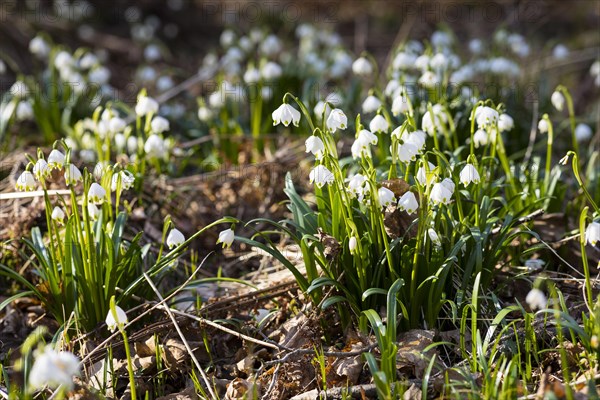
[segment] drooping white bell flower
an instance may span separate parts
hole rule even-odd
[[[104,201],[106,197],[106,191],[102,186],[95,182],[93,182],[90,186],[89,190],[88,191],[88,200],[95,204],[102,204]]]
[[[564,108],[565,103],[565,99],[563,95],[560,91],[554,91],[551,96],[551,102],[553,105],[557,110],[557,111],[562,112]]]
[[[152,120],[151,124],[151,128],[152,132],[157,133],[161,133],[169,130],[170,126],[170,125],[169,121],[165,118],[160,116],[155,116]]]
[[[273,125],[275,126],[281,123],[287,127],[292,122],[296,127],[299,126],[299,123],[301,115],[300,112],[290,105],[285,103],[277,109],[272,113],[272,117],[274,122]]]
[[[470,164],[466,164],[460,173],[460,182],[466,187],[471,183],[479,184],[480,180],[480,176],[477,170],[474,165]]]
[[[111,309],[109,310],[105,320],[105,322],[109,330],[113,332],[118,328],[128,322],[128,317],[124,310],[118,306],[115,305],[115,312]]]
[[[362,109],[364,113],[372,113],[377,111],[381,105],[382,104],[380,100],[375,96],[373,95],[369,95],[364,101],[362,104]]]
[[[347,127],[347,117],[341,109],[335,108],[330,112],[326,122],[327,128],[333,133],[338,129],[345,130]]]
[[[76,185],[77,183],[78,182],[83,180],[82,174],[81,173],[79,169],[73,164],[69,164],[65,166],[64,178],[67,185]]]
[[[29,49],[32,54],[41,59],[45,58],[49,55],[50,51],[50,46],[45,39],[40,36],[36,36],[30,41],[29,45]]]
[[[166,242],[167,246],[171,249],[180,245],[185,242],[185,238],[183,234],[177,229],[173,228],[169,233],[166,239]]]
[[[454,193],[455,188],[455,184],[450,178],[446,178],[442,180],[441,184],[452,194]]]
[[[547,299],[544,293],[540,289],[532,288],[527,295],[525,300],[529,307],[533,310],[546,308],[547,304]]]
[[[38,159],[35,164],[33,168],[33,173],[36,179],[40,180],[49,176],[50,170],[47,163],[44,159]]]
[[[17,98],[23,99],[28,97],[30,93],[30,90],[28,86],[22,81],[16,81],[11,87],[9,91],[9,93],[13,96]]]
[[[593,133],[591,127],[586,124],[581,123],[576,126],[575,131],[575,136],[577,141],[580,142],[586,141],[590,139],[592,137]]]
[[[591,222],[586,229],[585,235],[586,243],[591,245],[595,247],[599,240],[600,242],[600,222]]]
[[[476,148],[479,148],[480,146],[484,146],[488,144],[490,136],[484,129],[479,129],[474,133],[473,140],[474,144]]]
[[[312,135],[305,141],[306,153],[312,153],[318,161],[323,157],[325,148],[323,141],[317,136]]]
[[[355,254],[358,246],[358,241],[356,237],[355,236],[351,236],[349,240],[349,250],[351,254]]]
[[[116,192],[117,188],[119,178],[121,182],[121,190],[129,190],[133,185],[135,178],[132,173],[126,170],[122,170],[117,174],[113,174],[111,180],[111,190]]]
[[[501,132],[510,131],[514,126],[514,122],[513,118],[509,115],[505,113],[504,113],[499,116],[498,121],[498,128]]]
[[[15,112],[15,116],[18,121],[25,121],[32,120],[34,116],[33,108],[31,102],[27,101],[20,101],[18,104]]]
[[[42,353],[36,355],[34,363],[29,373],[29,384],[31,389],[41,389],[45,387],[54,389],[61,387],[70,392],[74,387],[74,377],[79,376],[81,372],[78,358],[70,352],[58,352],[47,346]]]
[[[352,198],[357,198],[360,203],[364,202],[365,195],[367,194],[367,189],[366,185],[367,179],[364,175],[360,174],[355,174],[348,182],[348,191]]]
[[[87,209],[88,211],[89,218],[92,220],[97,220],[100,214],[100,210],[96,205],[92,203],[88,203]]]
[[[220,232],[219,235],[218,239],[216,243],[217,244],[221,243],[223,248],[226,247],[230,247],[235,239],[235,235],[234,231],[230,228]]]
[[[407,141],[402,141],[398,145],[397,154],[400,161],[407,164],[412,161],[416,161],[416,156],[419,152],[418,147],[414,144]]]
[[[322,188],[326,184],[331,184],[334,180],[334,176],[332,172],[323,165],[319,165],[313,168],[309,174],[309,182],[314,183],[317,187]]]
[[[498,121],[499,117],[499,113],[494,109],[490,107],[486,106],[482,106],[477,108],[475,112],[475,118],[479,128],[485,129],[494,126]]]
[[[389,124],[388,122],[382,115],[378,114],[371,121],[369,126],[371,131],[371,132],[376,133],[388,133],[387,132],[389,128]]]
[[[400,95],[395,98],[392,104],[392,108],[391,108],[393,116],[398,116],[398,115],[407,113],[409,110],[409,101],[406,96],[404,96]]]
[[[547,120],[544,118],[542,118],[538,123],[538,129],[540,132],[541,133],[547,133],[549,129],[549,125]]]
[[[63,167],[65,160],[65,155],[57,149],[53,149],[50,153],[48,157],[47,167],[51,169],[49,170],[56,169],[60,169]]]
[[[406,211],[410,215],[414,213],[418,208],[418,203],[415,196],[413,192],[409,191],[400,197],[397,206],[402,211]]]
[[[151,157],[162,158],[166,157],[167,151],[167,147],[164,140],[156,134],[151,134],[147,139],[144,145],[144,150],[147,155]]]
[[[441,247],[441,241],[438,234],[437,233],[433,228],[429,228],[427,231],[427,236],[428,234],[429,238],[436,248]]]
[[[16,190],[21,191],[33,191],[35,187],[35,179],[33,174],[29,171],[24,171],[18,178],[16,183],[15,186]]]
[[[140,117],[149,115],[150,114],[155,114],[158,112],[159,106],[158,102],[152,98],[147,96],[144,96],[139,98],[135,108],[136,115],[140,116]]]
[[[381,206],[385,207],[389,206],[394,203],[396,199],[394,194],[390,189],[383,187],[382,187],[378,189],[378,194],[379,202]]]
[[[261,69],[261,76],[267,81],[273,81],[281,77],[283,72],[283,71],[280,65],[274,62],[267,62]]]
[[[109,120],[108,125],[110,132],[114,133],[118,133],[123,132],[127,125],[126,121],[123,119],[118,117],[114,117]]]
[[[414,144],[417,148],[419,152],[423,151],[425,147],[426,141],[426,133],[420,130],[416,130],[418,131],[411,132],[407,135],[405,135],[405,142],[408,143]]]
[[[430,183],[431,183],[436,174],[434,171],[435,167],[435,165],[430,162],[428,162],[428,172],[426,169],[424,165],[420,166],[415,177],[416,181],[422,185],[425,186]]]
[[[64,224],[64,220],[66,216],[64,212],[61,207],[55,206],[51,214],[51,219],[58,223],[58,224],[62,225]]]
[[[319,101],[315,106],[313,109],[313,111],[315,115],[318,120],[322,120],[324,113],[325,119],[327,119],[331,111],[330,107],[327,103],[323,101]]]
[[[244,74],[243,77],[244,82],[245,82],[250,85],[253,85],[259,82],[261,77],[260,71],[257,68],[253,67],[249,67]]]
[[[430,200],[433,204],[437,205],[442,204],[449,204],[451,201],[452,193],[447,186],[442,183],[435,183],[430,193]]]
[[[213,113],[208,107],[204,106],[200,106],[198,110],[198,117],[200,121],[206,122],[212,119],[213,115]]]
[[[352,66],[353,73],[358,76],[366,77],[370,76],[373,72],[373,67],[370,61],[365,57],[360,57],[355,60]]]
[[[425,71],[421,76],[418,81],[422,86],[429,89],[433,89],[438,83],[438,78],[437,76],[434,72],[430,71]]]

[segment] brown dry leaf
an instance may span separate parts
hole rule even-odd
[[[324,254],[326,259],[330,260],[336,258],[340,251],[341,247],[339,243],[333,236],[329,235],[320,228],[318,230],[317,236],[320,240],[321,243],[324,247]]]
[[[402,398],[404,399],[402,400],[421,400],[422,398],[422,392],[420,388],[419,388],[413,383],[404,393]]]
[[[405,180],[398,178],[389,180],[385,180],[381,182],[381,186],[386,188],[392,191],[397,199],[403,195],[410,190],[410,186]]]
[[[181,341],[176,339],[170,338],[161,346],[161,354],[167,368],[171,370],[186,370],[186,364],[185,362],[189,356],[187,350],[185,346]]]
[[[133,364],[134,370],[139,371],[143,373],[146,373],[156,367],[156,357],[154,356],[139,357],[137,354],[133,358]]]
[[[409,376],[413,376],[420,379],[428,365],[431,358],[436,352],[433,348],[426,352],[425,349],[433,343],[434,333],[433,331],[414,329],[401,334],[398,344],[397,365],[397,369]]]
[[[392,205],[387,207],[384,214],[384,225],[387,234],[393,239],[404,236],[407,232],[408,239],[417,236],[417,224],[413,224],[413,222],[416,217],[409,215],[406,211],[401,211]]]
[[[189,387],[182,391],[177,393],[173,393],[168,395],[157,398],[155,399],[158,400],[195,400],[200,398],[196,393],[193,387]]]
[[[136,353],[139,357],[147,357],[151,356],[156,355],[155,338],[154,336],[150,336],[145,342],[135,342],[134,346]]]
[[[225,398],[230,400],[244,398],[250,400],[256,398],[255,393],[256,395],[259,391],[255,384],[246,380],[240,378],[236,378],[227,385],[227,388]]]

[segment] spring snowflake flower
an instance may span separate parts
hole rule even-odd
[[[427,171],[424,165],[423,165],[419,168],[415,177],[416,181],[422,185],[425,186],[432,182],[433,179],[436,175],[434,171],[435,167],[435,165],[430,162],[428,162],[428,173]]]
[[[88,191],[88,200],[95,204],[102,204],[104,201],[106,197],[106,191],[102,186],[95,182],[93,182],[90,186],[89,190]]]
[[[118,179],[120,178],[121,182],[121,190],[129,190],[133,185],[135,178],[132,173],[126,170],[122,170],[117,174],[113,174],[111,181],[111,190],[116,192],[117,188]]]
[[[370,76],[373,72],[373,67],[370,61],[365,57],[361,57],[354,61],[352,65],[352,70],[355,75],[359,76],[366,77]]]
[[[100,210],[95,204],[91,203],[89,203],[87,207],[89,218],[92,220],[97,220],[99,216],[100,212]]]
[[[448,204],[451,202],[451,198],[453,193],[448,186],[443,183],[436,183],[433,187],[430,194],[430,200],[433,204],[437,205],[442,204]]]
[[[118,327],[127,323],[128,319],[127,315],[123,309],[115,305],[115,312],[111,309],[109,310],[105,320],[106,325],[111,332],[115,332]]]
[[[358,246],[358,241],[356,237],[352,236],[349,240],[349,250],[351,254],[355,254]]]
[[[447,117],[444,111],[443,105],[436,104],[432,107],[433,117],[430,111],[425,112],[422,118],[421,126],[422,130],[431,136],[435,135],[438,130],[440,125],[447,122]]]
[[[33,174],[29,171],[24,171],[18,178],[15,186],[17,191],[30,191],[34,190],[35,186],[35,179]]]
[[[533,310],[546,308],[547,304],[547,299],[544,293],[540,289],[532,288],[527,295],[525,300],[529,307]]]
[[[51,219],[58,223],[58,224],[62,225],[64,224],[64,220],[66,216],[64,212],[61,207],[55,206],[51,214]]]
[[[61,386],[68,391],[73,390],[74,386],[73,376],[80,376],[80,369],[78,357],[69,352],[58,352],[52,349],[48,346],[41,353],[37,355],[29,374],[29,384],[32,389],[40,389],[47,387],[55,389]]]
[[[299,126],[299,123],[301,115],[299,111],[292,107],[291,105],[284,103],[277,109],[272,113],[272,117],[274,122],[273,125],[275,126],[281,123],[287,127],[292,122],[296,127]]]
[[[222,243],[222,247],[230,247],[232,244],[235,238],[235,234],[233,230],[229,228],[220,232],[216,244]]]
[[[330,184],[334,182],[334,174],[323,165],[319,165],[313,168],[309,174],[309,182],[315,184],[318,188],[322,188],[326,184]]]
[[[149,157],[163,158],[167,153],[167,147],[164,140],[159,136],[155,134],[151,134],[148,138],[144,144],[144,150]]]
[[[110,132],[115,133],[123,132],[127,125],[126,121],[123,119],[118,117],[114,117],[109,120],[108,125]]]
[[[167,246],[171,249],[180,245],[185,242],[185,238],[183,234],[177,229],[173,228],[169,233],[167,237],[166,242]]]
[[[50,170],[55,169],[60,169],[63,167],[65,160],[65,155],[57,149],[53,149],[49,155],[47,165]]]
[[[378,189],[378,194],[379,202],[381,206],[385,207],[389,206],[394,203],[396,199],[394,194],[391,190],[384,187],[382,187]]]
[[[509,115],[505,113],[499,116],[498,121],[498,128],[501,132],[510,131],[514,126],[514,122],[513,118]]]
[[[47,163],[44,159],[38,159],[35,164],[33,168],[33,173],[36,179],[40,180],[46,177],[48,177],[50,170]]]
[[[149,115],[150,114],[156,114],[159,108],[158,102],[152,98],[147,96],[144,96],[139,98],[135,108],[136,115],[140,116],[140,117]]]
[[[246,70],[246,71],[243,76],[243,79],[247,84],[252,85],[258,83],[260,80],[261,75],[259,70],[255,67],[251,67]]]
[[[426,142],[426,133],[420,130],[416,130],[418,131],[411,132],[406,136],[405,141],[407,143],[414,144],[417,148],[419,153],[424,150]]]
[[[490,135],[483,129],[478,129],[474,134],[473,139],[475,147],[478,148],[481,146],[485,146],[489,143]]]
[[[331,111],[331,109],[327,103],[323,101],[319,101],[315,106],[313,109],[313,111],[315,115],[318,120],[322,120],[323,114],[324,114],[326,119],[328,117]]]
[[[335,108],[330,112],[326,122],[327,128],[333,133],[338,129],[345,130],[347,127],[347,117],[341,109]]]
[[[283,71],[280,65],[274,62],[267,62],[261,69],[261,76],[267,81],[273,81],[281,77],[283,72]]]
[[[392,104],[392,106],[391,110],[393,115],[396,116],[407,113],[409,110],[409,105],[408,101],[409,101],[407,97],[400,95],[395,98]]]
[[[201,106],[198,110],[198,117],[200,121],[206,122],[212,119],[213,115],[213,113],[209,108],[205,106]]]
[[[400,198],[397,205],[401,211],[406,211],[410,215],[414,213],[418,208],[418,203],[415,196],[413,192],[408,191],[403,195]]]
[[[170,125],[169,121],[165,118],[160,116],[157,116],[152,119],[151,126],[151,128],[152,132],[157,133],[161,133],[169,130],[170,126]]]
[[[538,123],[538,129],[540,132],[541,133],[547,133],[549,129],[549,125],[547,120],[544,118],[542,118]]]
[[[416,55],[410,53],[404,52],[399,52],[394,58],[392,65],[393,69],[397,70],[401,70],[408,69],[413,67],[416,59]]]
[[[15,113],[15,116],[18,121],[25,121],[32,120],[34,116],[33,108],[31,102],[27,101],[22,101],[18,103]]]
[[[565,103],[565,99],[563,95],[560,91],[554,91],[551,96],[551,102],[553,105],[557,110],[557,111],[562,112],[564,108]]]
[[[417,57],[415,61],[415,67],[423,72],[427,70],[429,66],[430,58],[428,55],[424,54],[422,55]]]
[[[29,51],[38,58],[42,59],[48,56],[50,52],[50,47],[46,40],[40,36],[36,36],[30,41],[29,46]]]
[[[435,73],[431,71],[425,71],[419,79],[418,81],[423,87],[428,88],[430,89],[435,87],[438,83],[438,79]]]
[[[414,144],[407,141],[403,141],[401,140],[398,146],[397,153],[399,160],[404,163],[408,163],[416,160],[416,156],[419,152],[419,148]]]
[[[389,124],[388,122],[382,115],[378,114],[371,121],[369,126],[371,131],[371,132],[378,133],[387,133],[387,132],[389,128]]]
[[[471,164],[467,164],[460,173],[460,182],[466,187],[471,183],[479,184],[480,180],[480,176],[475,166]]]
[[[580,142],[586,141],[590,139],[592,137],[593,133],[591,127],[586,124],[581,123],[576,126],[575,131],[575,136],[577,141]]]
[[[381,105],[382,104],[380,100],[375,96],[373,95],[369,95],[364,101],[362,104],[362,109],[364,113],[372,113],[377,111]]]
[[[364,175],[360,174],[356,174],[349,180],[348,185],[348,191],[352,198],[357,198],[360,203],[363,203],[367,190],[366,183],[367,179]]]
[[[432,228],[429,228],[427,231],[427,236],[428,234],[429,238],[436,248],[442,247],[441,246],[441,241],[439,236],[436,231]]]
[[[83,180],[82,174],[81,173],[79,169],[73,164],[68,164],[65,169],[64,178],[67,185],[76,185],[77,183],[78,182]]]
[[[494,126],[498,121],[499,117],[499,113],[494,109],[490,107],[484,106],[482,107],[478,107],[475,112],[475,118],[479,128],[485,129]]]
[[[354,159],[356,159],[365,156],[370,158],[370,146],[378,144],[378,139],[376,135],[365,129],[362,129],[359,133],[351,148],[351,151]]]
[[[586,229],[585,234],[586,243],[591,245],[595,247],[599,240],[600,242],[600,222],[591,222]]]
[[[323,158],[325,147],[323,141],[318,137],[313,135],[308,138],[305,142],[306,149],[305,153],[312,153],[318,161]]]
[[[20,81],[16,81],[11,87],[9,91],[14,97],[23,99],[24,98],[28,97],[30,93],[30,89],[29,88],[24,82]]]

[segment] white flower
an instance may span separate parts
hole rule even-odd
[[[230,47],[234,42],[236,38],[236,33],[229,29],[225,29],[222,33],[220,37],[220,44],[225,48]]]
[[[398,146],[397,153],[399,160],[404,163],[408,163],[416,160],[416,156],[419,152],[419,148],[414,144],[407,141],[403,141],[401,140]]]
[[[388,122],[382,115],[378,114],[371,121],[369,126],[371,131],[372,132],[383,133],[387,133],[387,132],[389,128],[389,124]]]
[[[381,105],[382,104],[380,100],[375,96],[373,95],[369,95],[364,101],[362,104],[362,109],[364,113],[372,113],[377,111]]]
[[[551,102],[556,109],[560,112],[564,110],[565,99],[563,95],[560,91],[554,91],[551,96]]]
[[[160,48],[156,45],[154,44],[150,44],[144,49],[143,54],[146,61],[151,62],[159,60],[161,57],[161,52]]]
[[[30,41],[29,45],[29,49],[31,53],[41,59],[47,57],[50,52],[50,47],[46,41],[40,36],[36,36]]]
[[[547,133],[549,129],[549,125],[547,120],[544,118],[542,118],[538,123],[538,129],[540,132],[541,133]]]
[[[547,304],[547,299],[544,293],[540,289],[532,288],[527,295],[525,300],[529,307],[533,310],[546,308]]]
[[[483,129],[478,129],[474,134],[473,139],[475,147],[478,148],[481,146],[484,146],[488,144],[490,137],[490,135]]]
[[[378,189],[378,194],[379,202],[381,206],[386,207],[390,205],[396,201],[394,193],[390,190],[384,187],[382,187]]]
[[[430,200],[432,203],[437,205],[442,204],[449,204],[451,201],[452,193],[447,186],[442,183],[436,183],[433,187],[430,193]]]
[[[474,165],[470,164],[467,164],[462,170],[460,173],[460,180],[461,182],[465,187],[472,183],[478,184],[480,181],[480,176],[477,170]]]
[[[358,246],[358,241],[356,237],[352,236],[349,240],[349,250],[351,254],[355,254]]]
[[[314,183],[317,187],[322,188],[326,184],[331,184],[334,180],[334,176],[332,172],[328,170],[324,165],[319,165],[313,168],[309,174],[309,179],[310,183]]]
[[[139,98],[137,103],[135,109],[136,114],[141,117],[157,113],[159,106],[158,102],[152,98],[145,96]]]
[[[11,87],[9,91],[14,97],[19,98],[25,98],[29,96],[30,92],[29,88],[24,82],[20,81],[16,81]]]
[[[166,241],[167,246],[171,249],[180,245],[185,242],[185,237],[178,229],[174,228],[169,232]]]
[[[59,71],[61,71],[70,70],[73,62],[72,56],[67,52],[65,51],[59,51],[61,52],[57,53],[54,59],[54,64]]]
[[[78,181],[82,181],[83,179],[82,175],[79,169],[73,164],[68,164],[65,169],[64,178],[67,185],[73,185],[77,184]]]
[[[323,115],[324,113],[326,119],[329,115],[331,111],[331,110],[330,106],[324,101],[320,101],[314,106],[313,111],[315,115],[318,120],[322,120]]]
[[[395,98],[392,104],[392,114],[395,116],[406,113],[409,111],[409,101],[407,97],[400,95]]]
[[[436,248],[441,246],[441,241],[437,233],[433,228],[429,228],[427,231],[427,233],[430,239]]]
[[[135,178],[132,173],[126,170],[122,170],[117,174],[113,174],[111,181],[111,191],[117,191],[117,184],[120,177],[121,183],[121,189],[126,190],[130,189],[133,185]]]
[[[585,236],[586,242],[587,244],[591,244],[592,246],[596,246],[597,242],[600,241],[600,222],[591,222],[586,229]]]
[[[246,70],[246,71],[243,76],[243,81],[250,85],[255,84],[259,82],[261,76],[260,72],[257,68],[251,67]]]
[[[220,232],[216,244],[222,243],[222,247],[230,247],[235,239],[235,235],[234,231],[230,228]]]
[[[529,259],[525,261],[525,267],[531,270],[538,270],[542,268],[544,266],[545,262],[541,259]]]
[[[272,113],[272,117],[274,122],[273,125],[275,126],[281,123],[287,127],[291,123],[298,127],[301,115],[300,112],[290,105],[285,103],[277,109]]]
[[[201,106],[198,110],[198,117],[200,121],[206,122],[213,118],[213,114],[212,112],[209,108],[205,106]]]
[[[347,117],[341,109],[335,108],[330,113],[327,119],[326,124],[328,129],[333,133],[338,129],[345,130],[347,127]]]
[[[370,157],[370,146],[377,144],[378,140],[377,136],[367,130],[364,129],[359,132],[357,139],[354,142],[351,148],[351,151],[354,159],[364,156]]]
[[[429,65],[430,59],[431,58],[427,55],[424,54],[420,56],[415,60],[415,67],[421,70],[422,71],[426,71]]]
[[[575,131],[575,136],[577,141],[580,142],[589,140],[592,137],[593,133],[591,127],[586,124],[581,123],[576,126]]]
[[[370,76],[373,72],[373,66],[372,66],[370,61],[365,57],[361,57],[354,61],[352,65],[352,69],[355,75],[366,77]]]
[[[455,189],[455,185],[453,181],[450,178],[446,178],[442,180],[441,184],[452,194],[453,194]]]
[[[367,179],[364,175],[360,174],[356,174],[349,180],[348,185],[348,191],[352,198],[356,197],[359,202],[363,203],[365,195],[367,194],[367,189],[365,184]]]
[[[110,309],[106,317],[105,322],[108,328],[113,333],[118,327],[127,323],[128,319],[127,315],[123,309],[115,305],[115,310]]]
[[[118,117],[114,117],[109,120],[108,126],[110,131],[110,132],[115,133],[123,132],[127,125],[126,121],[123,119]]]
[[[50,170],[47,163],[44,159],[38,159],[33,168],[33,173],[36,178],[36,179],[40,180],[48,176],[50,172]]]
[[[106,195],[106,191],[102,186],[95,182],[93,182],[90,186],[89,190],[88,191],[88,200],[95,204],[101,204],[104,202]]]
[[[430,59],[430,65],[434,70],[444,69],[448,66],[449,62],[448,58],[442,53],[438,53]]]
[[[313,135],[308,138],[305,142],[306,149],[305,153],[312,153],[318,161],[323,157],[325,147],[323,141],[318,137]]]
[[[19,121],[25,121],[33,119],[34,114],[33,109],[31,102],[27,101],[22,101],[18,103],[15,113],[16,119]]]
[[[278,53],[282,50],[282,45],[278,37],[273,34],[271,34],[264,39],[260,45],[260,51],[267,56],[272,56]]]
[[[402,195],[398,202],[397,206],[401,211],[405,211],[409,214],[413,214],[418,208],[418,203],[415,196],[413,192],[409,191]]]
[[[484,129],[495,125],[498,121],[499,117],[499,113],[494,109],[490,107],[486,106],[482,106],[477,108],[475,112],[475,117],[478,127]]]
[[[261,89],[261,96],[265,101],[269,101],[273,96],[273,87],[271,86],[263,86]]]
[[[96,220],[98,217],[100,213],[100,209],[94,204],[89,202],[87,207],[89,218],[92,220]]]
[[[61,152],[59,150],[53,149],[55,150],[52,150],[48,157],[48,161],[47,164],[50,169],[51,170],[57,168],[55,169],[60,169],[63,167],[65,159],[65,155]]]
[[[472,39],[469,43],[469,50],[474,54],[478,54],[482,52],[483,48],[483,43],[481,39],[474,38],[476,39]]]
[[[79,67],[82,69],[87,70],[91,68],[99,62],[98,58],[95,54],[91,53],[88,52],[81,57],[79,61]]]
[[[422,130],[431,136],[432,136],[439,130],[439,126],[447,121],[447,117],[444,111],[443,106],[439,104],[435,104],[431,109],[432,112],[428,111],[423,115],[421,125]]]
[[[29,171],[24,171],[18,178],[15,186],[17,191],[32,191],[35,187],[35,179],[33,174]]]
[[[405,52],[399,52],[394,58],[392,64],[393,68],[397,70],[406,69],[412,68],[417,57],[413,54]]]
[[[505,113],[499,116],[498,121],[498,129],[502,132],[511,130],[514,126],[514,122],[513,118],[509,115]]]
[[[407,135],[405,139],[405,143],[409,143],[414,144],[417,148],[420,153],[425,148],[426,140],[426,133],[420,130],[416,130],[418,131],[411,132]]]
[[[434,171],[435,167],[435,165],[430,162],[428,162],[428,172],[423,164],[417,172],[415,178],[417,182],[424,186],[430,183],[435,176],[436,175]]]
[[[61,207],[55,206],[51,214],[51,219],[58,223],[58,224],[62,225],[64,224],[65,214]]]
[[[110,78],[111,74],[109,69],[103,66],[98,66],[90,71],[88,75],[89,82],[95,83],[101,85],[107,84]]]
[[[438,81],[437,77],[435,73],[431,71],[425,71],[419,79],[418,81],[423,87],[428,88],[430,89],[435,87],[438,82]]]
[[[166,145],[163,139],[155,134],[151,134],[148,138],[144,144],[144,150],[146,154],[152,157],[163,158],[167,154],[167,150]]]
[[[268,81],[272,81],[277,79],[280,78],[283,72],[281,66],[278,64],[274,62],[267,62],[261,69],[260,73],[265,80]]]
[[[55,389],[61,386],[68,391],[72,390],[74,386],[73,376],[80,376],[80,369],[78,357],[69,352],[58,352],[47,346],[42,353],[36,356],[34,363],[29,373],[29,384],[32,389],[41,389],[47,387]]]
[[[165,118],[160,116],[157,116],[152,119],[151,126],[151,128],[152,132],[157,133],[161,133],[169,130],[170,126],[170,125],[169,121]]]

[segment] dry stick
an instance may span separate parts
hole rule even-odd
[[[194,354],[192,349],[185,337],[175,318],[171,309],[168,306],[164,305],[161,307],[166,311],[173,323],[173,324],[186,348],[196,367],[199,371],[211,396],[213,400],[218,400],[218,398],[214,392],[211,384],[205,372]],[[144,271],[143,276],[151,287],[160,301],[161,304],[165,301],[162,296],[148,275]]]

